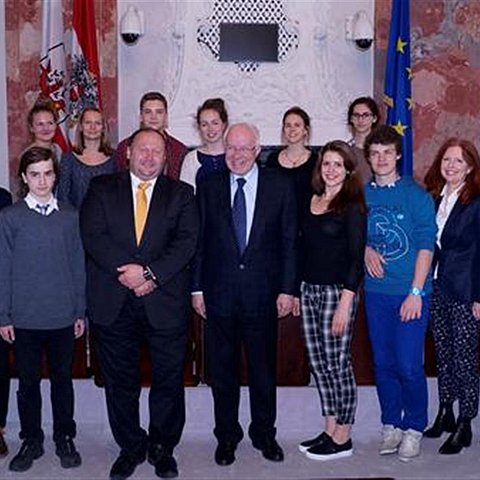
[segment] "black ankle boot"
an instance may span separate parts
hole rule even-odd
[[[470,447],[472,439],[471,420],[467,418],[459,417],[455,430],[448,438],[444,444],[440,447],[439,452],[441,454],[456,454],[461,451],[463,447]]]
[[[455,420],[452,403],[444,403],[440,405],[439,410],[435,420],[431,427],[424,431],[423,436],[430,438],[436,438],[440,437],[443,432],[454,432],[456,427]]]

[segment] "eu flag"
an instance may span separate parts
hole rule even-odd
[[[409,0],[392,0],[392,9],[387,57],[384,101],[387,106],[387,124],[392,126],[403,138],[403,152],[399,172],[403,175],[412,175],[413,167],[412,124],[412,116],[411,81],[412,75],[410,57],[410,35]]]

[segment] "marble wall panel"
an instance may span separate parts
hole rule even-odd
[[[480,2],[476,0],[428,0],[416,1],[410,1],[411,11],[412,63],[413,71],[412,90],[414,106],[413,114],[414,142],[414,175],[421,182],[436,153],[443,142],[452,136],[462,136],[474,142],[480,149],[480,56]],[[383,82],[385,69],[388,27],[390,16],[391,0],[377,0],[375,21],[376,33],[375,68],[375,97],[381,98],[383,91]]]

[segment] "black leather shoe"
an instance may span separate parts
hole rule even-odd
[[[4,435],[1,428],[0,429],[0,458],[2,458],[8,455],[8,447],[5,440]]]
[[[56,455],[60,458],[61,466],[64,468],[72,468],[80,466],[82,462],[81,457],[79,453],[76,449],[72,438],[67,436],[62,438],[56,442]]]
[[[119,456],[116,460],[112,466],[110,473],[110,480],[124,480],[131,476],[134,472],[136,468],[139,464],[143,463],[145,459],[145,455],[141,455],[141,456],[129,454],[125,452],[121,452]]]
[[[155,473],[158,477],[163,478],[174,478],[178,476],[178,469],[176,461],[172,454],[172,450],[164,447],[159,444],[155,444],[150,447],[148,453],[148,459],[149,463],[155,467]]]
[[[284,460],[284,454],[282,449],[278,443],[275,439],[267,439],[262,443],[252,442],[253,446],[257,449],[261,451],[264,458],[271,461],[276,462],[280,462]]]
[[[470,447],[472,439],[471,423],[470,419],[459,418],[454,432],[451,434],[440,448],[439,451],[440,454],[457,454],[465,447]]]
[[[423,433],[424,437],[431,438],[437,438],[441,436],[443,432],[454,432],[456,425],[452,404],[448,403],[449,404],[441,404],[437,415],[433,425],[429,428]]]
[[[44,450],[43,445],[40,441],[31,441],[25,440],[16,456],[12,459],[9,465],[9,470],[17,472],[23,472],[28,470],[33,466],[33,461],[39,458],[44,454]]]
[[[235,460],[235,455],[236,445],[232,442],[220,442],[216,448],[214,457],[217,464],[221,466],[227,466],[232,464]]]

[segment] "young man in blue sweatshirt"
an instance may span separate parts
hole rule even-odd
[[[380,405],[383,437],[379,452],[383,455],[398,452],[401,460],[407,461],[419,455],[422,433],[427,424],[428,393],[423,365],[425,336],[427,325],[431,287],[430,269],[436,233],[436,226],[433,199],[409,177],[401,178],[397,169],[397,164],[401,157],[402,137],[390,126],[380,126],[367,137],[364,148],[373,173],[373,181],[365,186],[365,192],[368,210],[368,234],[365,258],[367,274],[365,281],[365,297],[368,329],[373,351],[376,383]]]
[[[81,465],[81,458],[73,442],[76,432],[76,425],[73,417],[74,399],[71,372],[74,348],[74,340],[84,333],[85,295],[85,263],[79,228],[78,214],[73,208],[56,200],[53,193],[58,170],[50,149],[33,147],[24,152],[20,160],[19,173],[24,198],[0,211],[0,334],[4,340],[14,345],[19,381],[17,399],[23,445],[8,465],[10,470],[20,472],[30,469],[34,461],[44,454],[43,442],[44,435],[41,425],[41,356],[43,348],[47,349],[53,417],[53,439],[56,445],[56,452],[64,469]]]

